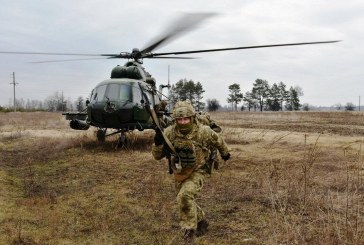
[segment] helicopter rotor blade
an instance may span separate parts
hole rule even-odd
[[[177,37],[179,35],[196,27],[205,20],[217,14],[213,13],[189,13],[184,15],[171,25],[171,26],[167,32],[163,34],[146,47],[144,48],[140,51],[142,54],[147,53],[149,53],[155,49],[163,44],[165,44],[172,39]]]
[[[50,55],[55,56],[53,55],[62,56],[96,56],[95,58],[84,58],[74,59],[56,60],[52,60],[40,61],[28,62],[31,63],[42,63],[61,62],[74,61],[87,60],[106,59],[119,58],[123,58],[128,59],[132,58],[131,54],[127,52],[122,52],[118,54],[95,54],[75,53],[65,53],[45,52],[27,52],[7,51],[0,51],[0,54],[5,54],[26,55]],[[96,58],[97,56],[101,57],[104,57],[102,58]]]
[[[57,60],[50,60],[44,61],[40,61],[28,62],[31,63],[47,63],[62,62],[76,61],[87,60],[93,60],[106,59],[110,59],[108,58],[101,57],[99,58],[89,58],[73,59]]]
[[[5,54],[19,54],[42,55],[62,55],[79,56],[117,56],[120,54],[93,54],[75,53],[56,53],[50,52],[52,53],[46,52],[22,52],[4,51],[0,51],[0,53]]]
[[[123,57],[102,57],[98,58],[94,57],[96,58],[86,58],[74,59],[56,60],[52,60],[40,61],[28,62],[31,63],[47,63],[64,62],[76,61],[91,60],[108,59],[112,59],[125,58]],[[197,59],[194,57],[167,57],[163,56],[161,57],[148,57],[146,58],[163,59]]]
[[[160,59],[197,59],[197,57],[177,57],[179,56],[174,57],[160,56],[155,57],[151,56],[152,57],[145,56],[147,57],[142,57],[145,58]]]
[[[193,57],[165,57],[165,55],[176,55],[197,53],[214,52],[234,50],[249,49],[263,48],[274,47],[291,46],[306,45],[319,44],[334,43],[342,41],[340,40],[336,40],[332,41],[328,41],[308,42],[295,43],[279,44],[267,45],[251,46],[237,47],[227,48],[213,49],[197,50],[174,52],[156,53],[152,53],[148,52],[143,54],[144,50],[138,53],[140,58],[155,58],[178,59],[196,59]],[[85,60],[108,59],[118,59],[116,58],[132,59],[136,57],[132,53],[124,52],[117,54],[95,54],[73,53],[56,53],[50,52],[26,52],[4,51],[0,51],[0,53],[5,54],[14,54],[37,55],[49,55],[72,56],[100,56],[104,58],[86,58],[78,59],[56,60],[32,62],[29,63],[40,63],[61,62],[72,61]],[[153,47],[153,49],[157,47],[161,42],[158,45]],[[189,25],[184,28],[191,27]],[[176,32],[174,35],[180,32]],[[206,16],[203,18],[207,18]],[[171,38],[171,36],[167,38]]]
[[[335,40],[333,41],[325,41],[311,42],[293,43],[281,44],[265,45],[253,46],[237,47],[229,48],[213,49],[199,50],[185,51],[177,52],[157,53],[150,53],[150,57],[146,57],[146,58],[157,57],[165,55],[177,55],[184,54],[199,53],[210,52],[227,51],[232,50],[249,49],[264,48],[273,47],[292,46],[304,45],[319,44],[333,43],[340,42],[340,40]]]

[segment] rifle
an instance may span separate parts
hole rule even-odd
[[[149,109],[152,117],[153,122],[156,124],[157,128],[158,131],[159,129],[163,137],[165,143],[163,147],[165,151],[166,157],[168,159],[169,173],[172,174],[173,174],[173,166],[177,172],[180,172],[181,170],[181,164],[180,164],[174,161],[179,158],[173,145],[163,132],[162,128],[157,117],[154,109],[150,107]]]
[[[168,161],[169,169],[169,173],[171,174],[173,173],[173,169],[172,164],[174,164],[177,171],[181,171],[181,165],[172,163],[172,159],[173,157],[173,161],[178,155],[174,147],[170,141],[165,135],[163,132],[163,127],[161,127],[160,122],[153,107],[150,103],[148,97],[145,93],[144,90],[140,84],[139,85],[141,90],[144,97],[146,101],[146,105],[145,107],[147,111],[150,115],[156,127],[161,133],[163,137],[165,143],[164,146],[165,151],[166,149],[166,154]]]

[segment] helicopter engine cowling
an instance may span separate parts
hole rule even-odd
[[[74,119],[70,121],[70,127],[75,130],[88,130],[90,126],[86,121],[78,120],[79,119]]]

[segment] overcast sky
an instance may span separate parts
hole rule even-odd
[[[185,12],[211,12],[220,14],[180,37],[153,52],[163,52],[300,42],[335,40],[344,40],[340,43],[220,52],[189,55],[200,59],[186,60],[168,60],[158,59],[144,60],[144,66],[156,79],[158,84],[166,83],[168,76],[168,64],[170,68],[170,79],[173,84],[182,78],[201,82],[205,90],[204,99],[215,98],[222,104],[227,104],[228,86],[237,82],[244,93],[252,88],[253,82],[258,78],[267,80],[270,84],[283,82],[290,86],[300,86],[304,93],[300,102],[320,106],[329,106],[339,103],[351,102],[357,105],[361,95],[364,102],[364,27],[364,1],[320,0],[295,1],[287,0],[258,0],[254,1],[234,0],[229,1],[193,0],[176,1],[148,0],[129,1],[117,0],[64,0],[60,1],[40,0],[0,0],[0,51],[91,53],[91,54],[129,52],[134,48],[143,48],[154,38],[164,31],[172,21]],[[6,106],[12,103],[13,92],[12,81],[12,72],[16,73],[16,92],[17,98],[42,100],[58,91],[63,92],[65,97],[74,100],[79,96],[87,97],[94,86],[99,82],[109,78],[111,69],[118,64],[124,64],[126,60],[95,60],[34,64],[28,62],[61,59],[72,57],[0,54],[0,105]]]

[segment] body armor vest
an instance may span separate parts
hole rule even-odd
[[[180,162],[182,168],[193,168],[196,164],[196,151],[195,146],[191,140],[185,140],[179,139],[174,141],[174,146]]]

